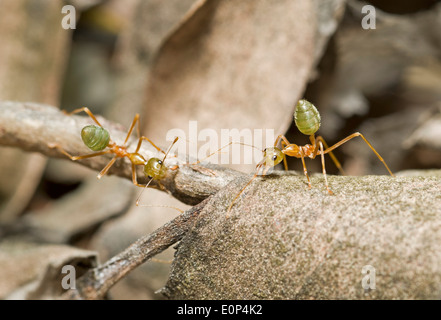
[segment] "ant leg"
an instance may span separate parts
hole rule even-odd
[[[95,153],[86,155],[78,156],[74,156],[70,158],[74,161],[83,159],[88,158],[89,158],[106,154],[111,153],[112,153],[112,150],[106,150],[104,151]]]
[[[284,135],[280,134],[276,139],[274,145],[275,148],[277,146],[279,142],[283,141],[286,145],[290,145],[291,144]]]
[[[311,189],[311,184],[309,176],[307,170],[305,163],[303,154],[301,154],[301,159],[304,171],[304,173],[307,179],[308,183],[309,189]]]
[[[89,158],[106,154],[111,153],[112,153],[112,150],[107,150],[91,154],[79,156],[72,156],[59,145],[54,143],[47,144],[49,148],[55,148],[57,149],[63,154],[69,158],[73,161]]]
[[[132,163],[132,183],[137,186],[140,187],[144,188],[145,186],[146,185],[139,184],[137,180],[136,169],[136,165]]]
[[[283,154],[283,159],[284,167],[285,171],[288,171],[288,167],[287,163],[286,156],[287,155]]]
[[[138,139],[138,143],[135,152],[136,153],[138,152],[142,144],[142,140],[147,140],[150,144],[160,152],[165,153],[162,149],[157,146],[148,138],[144,136],[140,136],[140,129],[139,114],[136,114],[134,118],[127,134],[126,138],[124,142],[125,146],[128,141],[129,137],[130,137],[135,126],[137,124],[136,128]]]
[[[107,173],[110,168],[115,162],[118,157],[119,156],[115,156],[115,158],[114,156],[99,174],[98,174],[97,178],[99,179]]]
[[[284,140],[281,141],[282,149],[286,147],[286,146],[290,144],[288,140],[283,136]],[[288,168],[286,156],[283,152],[283,159],[284,167],[285,171],[288,171]]]
[[[332,152],[333,151],[329,151],[329,155],[338,169],[342,175],[346,175],[340,163]],[[322,142],[325,149],[327,149],[329,148],[327,144],[322,136],[318,136],[316,139],[317,143]],[[314,159],[317,154],[317,150],[319,149],[315,148],[317,149],[315,150],[312,158]],[[315,145],[317,146],[317,144]]]
[[[257,176],[259,172],[259,170],[264,166],[262,160],[256,167],[256,171],[252,178],[248,181],[248,182],[239,192],[235,197],[229,206],[227,210],[227,212],[226,217],[229,218],[229,214],[234,204],[239,197],[250,184]],[[262,175],[266,175],[267,169],[266,171],[264,167],[262,174]]]
[[[233,200],[229,206],[227,210],[227,212],[226,217],[229,218],[229,214],[234,204],[239,197],[253,180],[257,177],[258,173],[258,172],[260,168],[258,168],[257,171],[249,181],[240,191]]]
[[[324,151],[324,153],[329,153],[333,150],[350,140],[356,137],[360,136],[366,143],[368,145],[378,158],[384,165],[390,174],[391,176],[395,176],[391,171],[384,160],[380,155],[369,142],[361,133],[357,132],[356,132],[345,138],[340,141]]]
[[[123,145],[127,145],[126,144],[128,140],[131,135],[136,123],[138,123],[137,130],[138,136],[139,138],[139,114],[136,114],[129,129]]]
[[[58,149],[61,153],[65,155],[73,161],[89,158],[90,158],[102,155],[112,153],[112,150],[107,150],[91,154],[79,156],[73,156],[71,155],[63,149],[57,144],[50,144],[48,145],[50,148],[54,148]],[[99,179],[107,173],[107,172],[116,160],[119,156],[115,156],[106,166],[98,175],[97,178]]]
[[[153,143],[150,139],[144,136],[141,136],[138,141],[138,143],[137,147],[135,151],[135,153],[138,152],[141,146],[143,140],[145,140],[149,142],[157,151],[162,152],[164,154],[166,154],[167,153]]]
[[[125,146],[128,141],[129,137],[130,137],[135,126],[137,123],[137,130],[136,128],[138,139],[138,143],[135,152],[136,153],[138,152],[141,146],[143,140],[147,140],[151,145],[159,151],[165,154],[165,153],[162,149],[157,146],[148,138],[144,136],[140,136],[139,114],[136,114],[128,131],[126,138],[124,142]]]
[[[83,111],[88,114],[90,118],[92,118],[95,123],[99,126],[102,127],[102,125],[100,123],[91,111],[86,107],[81,107],[83,108],[76,109],[71,112],[68,113],[64,112],[68,115],[72,115],[78,113],[83,112]]]
[[[284,135],[279,135],[276,139],[274,145],[275,148],[279,143],[280,142],[282,146],[282,149],[291,144]],[[285,153],[284,155],[283,162],[284,163],[284,167],[285,171],[288,171],[288,167]]]
[[[325,164],[324,154],[323,145],[322,141],[318,141],[320,148],[321,159],[322,165],[322,169],[325,181],[325,185],[329,194],[332,195],[333,193],[329,188],[327,177],[326,173]]]

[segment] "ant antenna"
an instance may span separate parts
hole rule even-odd
[[[262,152],[264,151],[253,145],[241,142],[231,141],[230,142],[217,150],[211,153],[207,156],[202,159],[192,163],[189,163],[189,165],[196,165],[200,163],[209,158],[215,154],[220,152],[221,150],[226,148],[233,144],[237,144],[245,146],[252,147]]]

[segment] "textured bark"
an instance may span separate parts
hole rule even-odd
[[[360,177],[328,176],[334,196],[327,195],[322,176],[312,177],[312,188],[308,189],[304,176],[285,173],[256,179],[245,191],[226,218],[225,209],[246,182],[246,178],[240,178],[212,197],[200,214],[197,222],[181,241],[176,254],[169,280],[163,292],[171,299],[439,299],[441,295],[441,171],[417,171],[396,177],[384,176],[366,176]],[[363,288],[361,281],[373,271],[361,273],[371,265],[375,269],[375,290]]]

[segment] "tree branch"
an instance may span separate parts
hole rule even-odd
[[[142,237],[122,252],[98,267],[91,269],[76,281],[76,289],[66,292],[62,298],[67,299],[100,299],[104,297],[108,290],[128,273],[155,255],[163,251],[181,239],[184,235],[191,227],[209,199],[209,197],[202,202],[188,210],[158,229],[150,235]]]
[[[42,104],[5,101],[0,101],[0,145],[19,147],[24,150],[38,152],[46,156],[63,158],[70,161],[56,149],[49,148],[49,143],[56,143],[63,147],[67,152],[73,155],[82,155],[92,153],[83,143],[80,137],[81,128],[93,122],[89,117],[77,115],[69,116],[54,107]],[[190,165],[182,159],[173,157],[166,160],[166,165],[172,166],[178,165],[178,170],[169,170],[165,178],[160,181],[167,191],[177,199],[187,204],[193,205],[215,193],[234,179],[244,174],[234,170],[215,165],[207,164]],[[111,139],[119,143],[123,143],[128,131],[119,125],[99,117],[99,121],[110,133]],[[107,174],[114,174],[131,180],[131,165],[128,159],[117,161]],[[99,171],[103,169],[112,157],[112,155],[105,155],[77,161],[83,165]],[[144,142],[139,152],[147,158],[158,157],[158,152],[149,144]],[[144,175],[140,165],[137,169],[138,180],[141,183],[146,183],[147,179]],[[134,149],[136,144],[135,137],[130,140]],[[151,185],[158,187],[157,182],[153,181]]]

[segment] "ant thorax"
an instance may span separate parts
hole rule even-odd
[[[147,162],[143,156],[139,153],[138,152],[134,153],[128,153],[127,157],[128,157],[131,162],[135,165],[145,165]]]
[[[305,157],[312,157],[314,152],[315,148],[312,144],[307,144],[303,146],[299,146],[295,144],[290,144],[285,147],[282,151],[285,155],[298,158]]]

